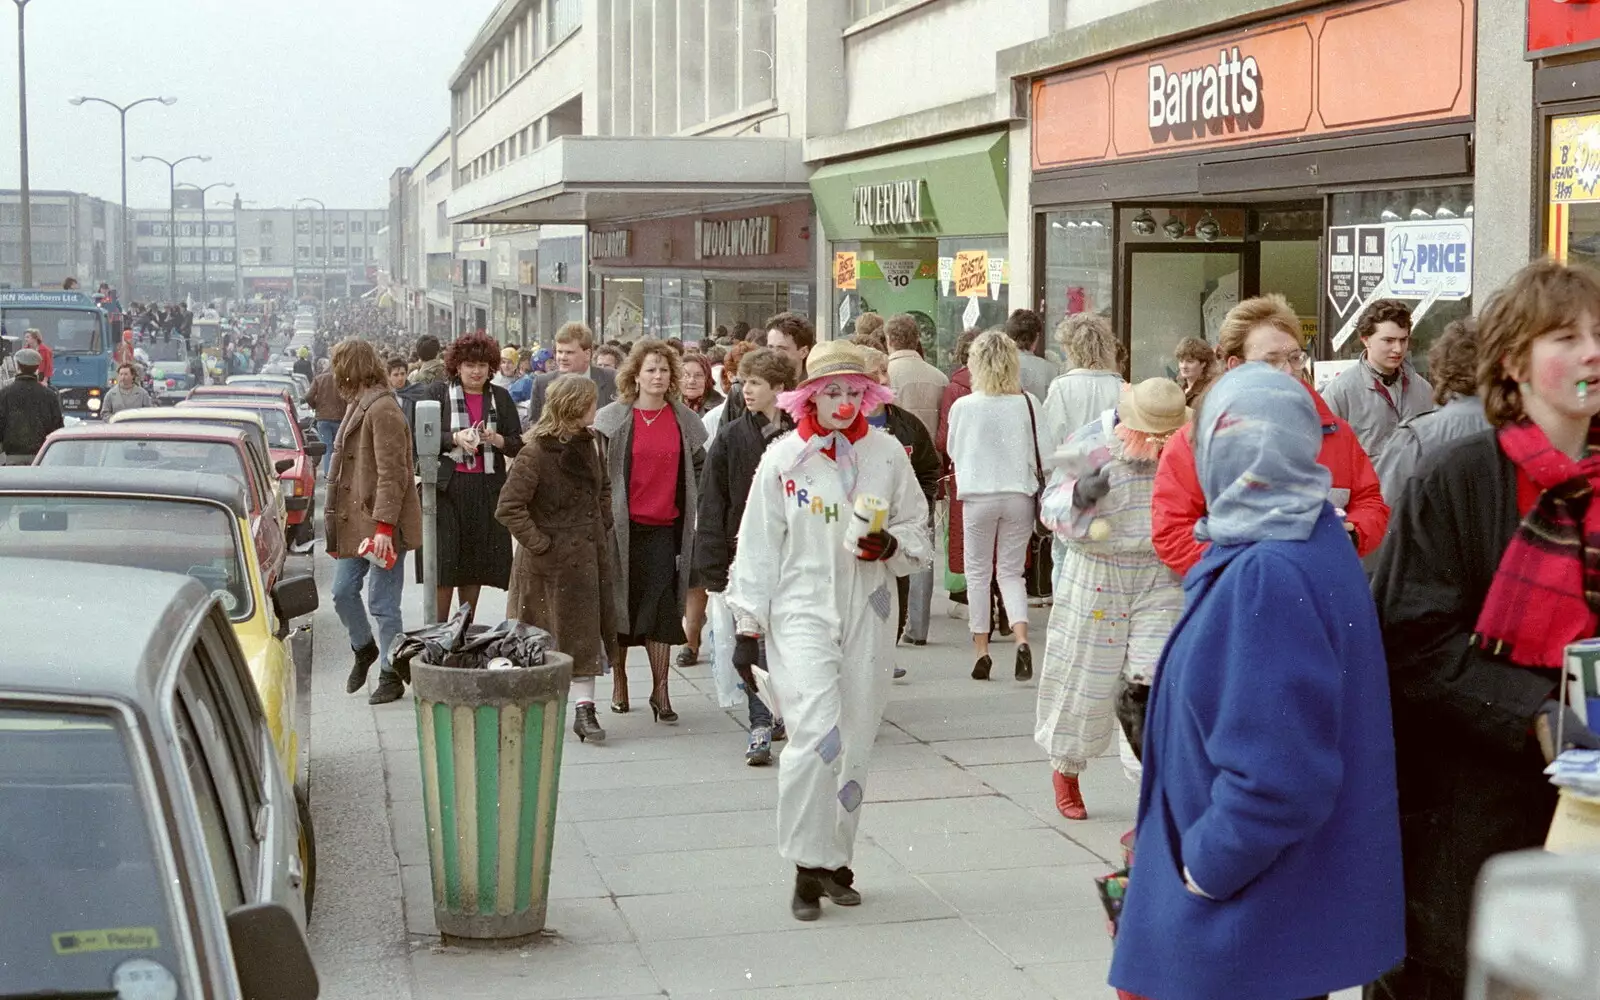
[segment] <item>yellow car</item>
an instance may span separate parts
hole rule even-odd
[[[276,748],[299,807],[308,912],[314,883],[315,857],[307,792],[310,683],[309,637],[289,634],[289,621],[313,612],[318,607],[318,589],[310,574],[285,577],[267,592],[251,536],[248,502],[242,485],[226,475],[158,470],[85,467],[30,467],[10,469],[0,480],[0,555],[149,569],[190,575],[219,596],[247,662]],[[107,592],[100,599],[114,602],[118,595]]]

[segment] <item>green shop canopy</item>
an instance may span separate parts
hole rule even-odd
[[[989,133],[827,165],[813,172],[810,183],[817,210],[830,240],[865,240],[911,236],[1004,235],[1008,230],[1008,133]]]

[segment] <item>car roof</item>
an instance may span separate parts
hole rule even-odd
[[[60,440],[87,439],[122,439],[145,440],[153,437],[171,440],[236,441],[242,445],[249,441],[242,429],[222,425],[171,421],[164,424],[157,422],[141,423],[136,426],[128,423],[104,423],[84,424],[57,429],[47,437],[46,444]]]
[[[10,494],[87,494],[206,501],[224,505],[237,517],[243,519],[249,516],[248,498],[243,484],[231,477],[216,474],[169,470],[125,469],[73,466],[28,466],[9,468],[0,473],[0,497]]]
[[[108,696],[151,704],[165,669],[180,651],[194,622],[208,611],[215,599],[199,581],[185,575],[106,565],[7,557],[0,557],[0,625],[0,692],[26,692]],[[96,634],[112,638],[94,642],[62,641],[83,628],[83,608],[93,606]]]
[[[288,413],[292,420],[295,415],[292,402],[276,394],[247,395],[236,394],[228,396],[205,396],[183,400],[174,408],[190,412],[201,409],[209,411],[246,412],[255,415],[252,411],[267,408],[273,408]]]
[[[276,397],[290,394],[288,387],[276,388],[269,385],[253,385],[232,384],[219,386],[213,385],[196,387],[191,393],[192,398],[218,398],[230,396],[265,396]]]
[[[236,421],[264,429],[264,424],[258,413],[251,409],[207,405],[203,407],[150,407],[121,411],[111,417],[110,424],[137,422],[142,423],[169,421],[200,422]]]

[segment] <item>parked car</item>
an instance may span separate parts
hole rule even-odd
[[[314,411],[310,408],[296,403],[293,392],[287,385],[255,384],[209,385],[191,393],[191,398],[232,398],[240,396],[257,396],[280,397],[288,401],[294,412],[298,423],[304,428],[310,428],[314,423]]]
[[[223,412],[210,410],[201,412],[191,409],[181,409],[175,407],[146,408],[122,411],[113,415],[108,422],[112,424],[157,422],[186,424],[192,422],[203,424],[235,427],[245,432],[253,454],[258,455],[260,467],[282,478],[282,470],[275,469],[277,462],[269,444],[265,425],[260,417],[251,410],[237,409]],[[292,495],[292,491],[284,491],[286,496]]]
[[[271,590],[282,573],[287,552],[285,520],[288,507],[304,510],[310,505],[306,497],[282,497],[279,482],[253,457],[245,432],[233,428],[174,422],[88,424],[57,430],[47,437],[35,459],[34,466],[51,468],[70,467],[210,473],[228,476],[245,487],[251,534],[258,562],[263,570],[265,588]]]
[[[265,427],[270,453],[286,497],[302,497],[310,501],[305,509],[290,511],[285,522],[291,543],[304,543],[314,540],[316,476],[319,462],[327,447],[314,436],[309,437],[295,421],[288,403],[276,397],[257,398],[245,397],[226,398],[209,397],[187,400],[176,407],[173,412],[244,412],[257,417]]]
[[[221,602],[209,588],[184,575],[115,566],[0,557],[0,731],[0,897],[12,902],[0,908],[0,988],[9,996],[312,1000],[321,989],[304,932],[306,917],[300,819],[259,700]],[[85,607],[92,607],[95,633],[111,641],[62,641],[83,630]]]

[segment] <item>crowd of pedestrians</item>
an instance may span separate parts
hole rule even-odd
[[[975,680],[990,679],[995,633],[1014,637],[1013,679],[1037,682],[1035,736],[1063,817],[1089,818],[1078,776],[1116,740],[1124,769],[1142,784],[1132,869],[1110,978],[1128,997],[1300,999],[1362,984],[1378,999],[1461,997],[1471,884],[1490,854],[1541,844],[1555,805],[1543,765],[1566,744],[1600,746],[1600,738],[1558,704],[1557,671],[1566,643],[1597,633],[1600,505],[1590,503],[1600,473],[1600,276],[1548,261],[1523,270],[1476,317],[1453,322],[1430,346],[1431,384],[1410,362],[1411,313],[1397,300],[1370,303],[1356,326],[1363,354],[1320,394],[1313,388],[1298,315],[1280,295],[1242,300],[1222,321],[1216,342],[1177,342],[1170,377],[1124,383],[1120,340],[1104,317],[1077,313],[1054,330],[1068,370],[1043,360],[1044,324],[1023,309],[998,329],[966,333],[949,376],[926,361],[912,317],[861,317],[850,340],[820,341],[804,316],[781,314],[727,349],[644,338],[611,370],[587,326],[567,324],[544,359],[472,333],[442,346],[427,336],[386,366],[369,343],[341,342],[313,395],[345,403],[331,460],[328,546],[340,559],[335,598],[355,649],[354,692],[397,631],[400,573],[352,557],[351,544],[370,536],[396,555],[417,547],[407,396],[436,399],[445,415],[437,612],[475,603],[483,586],[508,589],[510,614],[550,630],[574,660],[574,732],[585,742],[605,742],[596,681],[609,674],[611,712],[630,712],[628,650],[644,646],[653,721],[672,725],[671,666],[711,660],[721,703],[748,713],[747,762],[778,765],[778,851],[796,870],[791,911],[801,921],[862,900],[850,867],[873,741],[906,651],[924,644],[939,545],[944,589],[966,606]],[[398,697],[400,682],[383,666],[377,694]],[[359,596],[364,582],[382,645],[375,644]],[[1043,642],[1030,617],[1048,603]]]

